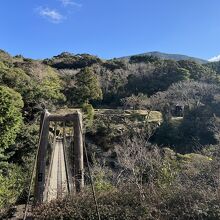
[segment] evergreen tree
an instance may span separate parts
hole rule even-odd
[[[20,94],[9,88],[8,87],[0,86],[0,160],[5,158],[6,155],[4,155],[5,150],[14,143],[17,134],[19,130],[22,123],[22,115],[21,110],[23,106],[23,102]]]
[[[101,90],[97,76],[88,68],[86,68],[81,71],[81,72],[77,74],[76,79],[76,86],[75,97],[76,101],[78,104],[82,104],[87,103],[92,100],[101,100],[102,98],[102,90]]]

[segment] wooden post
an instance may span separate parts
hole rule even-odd
[[[61,165],[62,167],[61,162],[61,149],[59,144],[58,147],[58,157],[57,172],[57,196],[58,200],[60,198],[62,198],[62,169]]]
[[[56,142],[57,134],[56,136],[57,132],[56,134],[57,128],[57,122],[55,122],[54,130],[54,134],[52,146],[54,148]]]
[[[83,146],[82,121],[82,115],[81,113],[77,111],[75,120],[74,121],[74,163],[75,167],[74,171],[75,181],[76,191],[79,192],[83,189],[84,185],[84,177],[83,158]]]
[[[50,181],[52,169],[54,156],[55,151],[56,139],[57,121],[56,123],[55,121],[54,131],[54,135],[51,147],[52,151],[51,149],[51,155],[49,168],[47,176],[46,183],[44,191],[44,197],[43,202],[46,201],[47,201],[48,197],[48,193]]]
[[[42,116],[40,136],[39,146],[37,158],[36,173],[35,187],[34,196],[34,204],[40,204],[44,202],[47,198],[46,192],[48,188],[45,188],[45,179],[46,161],[46,157],[48,142],[49,126],[50,120],[55,122],[62,121],[64,122],[69,121],[73,121],[74,125],[73,127],[74,129],[74,174],[75,182],[72,181],[72,175],[71,168],[73,164],[70,164],[68,152],[65,146],[66,142],[65,138],[66,134],[65,127],[63,131],[64,139],[64,152],[65,156],[66,170],[69,186],[69,192],[72,194],[74,190],[74,184],[77,192],[79,192],[83,189],[84,185],[83,150],[83,142],[82,119],[82,114],[79,112],[63,116],[55,115],[50,115],[46,109]],[[55,145],[55,136],[53,141]],[[53,135],[56,136],[56,134]]]
[[[67,146],[66,136],[66,132],[65,121],[63,124],[63,145],[64,157],[66,172],[67,181],[68,191],[71,195],[74,193],[74,185],[71,173],[71,166],[70,168],[71,164],[70,161],[69,154]]]
[[[49,113],[46,109],[45,112],[43,114],[43,120],[41,124],[40,141],[38,154],[37,159],[36,175],[35,184],[35,188],[34,197],[35,201],[34,202],[35,204],[39,204],[43,202],[43,197],[45,181],[45,176],[46,158],[46,152],[48,143],[49,125],[49,118],[48,120]]]

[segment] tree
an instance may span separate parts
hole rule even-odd
[[[189,71],[190,77],[188,78],[195,80],[197,80],[205,82],[212,82],[216,83],[219,79],[216,74],[215,69],[212,69],[212,67],[208,65],[202,65],[196,62],[194,62],[190,60],[182,60],[178,61],[178,63],[181,67]]]
[[[102,90],[101,90],[97,76],[88,68],[86,68],[76,75],[76,82],[75,97],[76,101],[78,104],[82,104],[87,103],[92,100],[101,100],[102,98]]]
[[[122,105],[123,103],[124,108],[131,107],[133,110],[140,109],[147,105],[148,99],[149,98],[145,95],[141,93],[136,96],[132,94],[132,96],[121,99]]]
[[[5,218],[4,213],[5,213],[10,210],[8,209],[12,206],[11,205],[15,203],[18,197],[22,192],[25,183],[25,178],[27,175],[20,167],[15,164],[7,164],[3,167],[1,167],[0,174],[0,219],[7,219],[9,218]]]
[[[219,117],[218,113],[216,109],[217,105],[203,105],[193,109],[187,113],[183,119],[183,120],[179,127],[180,134],[181,140],[180,144],[182,144],[184,148],[185,151],[198,150],[202,148],[207,145],[212,145],[219,144],[220,139],[219,138],[220,124]]]
[[[154,63],[153,67],[147,67],[149,66],[144,67],[144,70],[142,74],[135,74],[133,73],[128,76],[128,82],[125,88],[127,94],[132,93],[136,95],[139,93],[143,93],[148,95],[149,96],[154,94],[159,91],[164,91],[168,89],[173,83],[176,83],[181,81],[188,80],[190,76],[190,72],[186,69],[182,68],[177,62],[170,60],[167,60],[156,63]]]
[[[22,117],[21,110],[23,107],[23,103],[21,95],[8,87],[0,86],[0,159],[4,159],[6,155],[4,155],[5,150],[11,145],[14,143],[17,134],[22,123]]]
[[[52,68],[48,67],[49,68],[45,68],[45,76],[39,81],[38,79],[37,85],[35,85],[37,89],[36,90],[38,91],[34,91],[34,97],[35,101],[38,97],[39,98],[38,102],[43,103],[47,105],[51,103],[56,103],[60,101],[64,101],[65,100],[65,96],[61,93],[62,86],[62,82],[59,77],[58,75]]]
[[[159,92],[152,96],[151,97],[150,102],[153,107],[158,110],[163,110],[164,106],[168,105],[173,108],[176,104],[180,104],[184,106],[187,106],[192,109],[193,108],[203,105],[210,104],[211,102],[217,94],[219,94],[220,91],[217,85],[200,82],[192,81],[184,81],[182,82],[176,83],[170,86],[167,91],[163,92]]]
[[[32,85],[32,81],[31,77],[26,74],[22,69],[10,67],[1,62],[0,63],[0,80],[1,84],[13,89],[18,92],[23,96],[28,94],[31,86]]]

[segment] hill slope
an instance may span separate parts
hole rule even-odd
[[[181,60],[189,60],[194,61],[198,63],[203,64],[208,63],[208,61],[203,59],[192,57],[186,55],[176,54],[169,54],[156,51],[152,52],[149,52],[141,54],[135,55],[134,56],[150,56],[159,57],[157,58],[168,60],[166,59],[178,61]],[[133,56],[128,56],[126,57],[118,58],[121,59],[128,59]]]

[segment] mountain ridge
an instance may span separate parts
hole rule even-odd
[[[153,52],[148,52],[134,55],[126,56],[118,58],[116,59],[123,60],[130,59],[131,57],[136,56],[152,56],[157,57],[161,59],[165,59],[163,60],[169,59],[177,61],[182,60],[189,60],[194,61],[201,64],[204,64],[210,62],[207,60],[203,59],[189,56],[180,54],[172,54],[156,51],[151,51]]]

